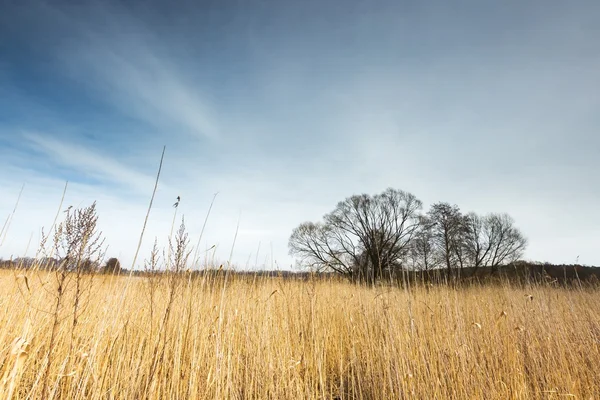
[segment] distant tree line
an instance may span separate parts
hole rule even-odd
[[[359,280],[374,281],[384,277],[393,276],[402,271],[427,271],[445,269],[448,276],[460,276],[468,268],[471,275],[475,275],[480,268],[486,268],[495,273],[500,266],[510,264],[520,259],[527,245],[527,241],[510,216],[504,213],[491,213],[483,216],[472,212],[465,214],[457,206],[442,202],[433,204],[427,212],[422,211],[422,202],[410,193],[390,188],[379,194],[373,196],[365,194],[351,196],[338,203],[333,211],[325,215],[321,222],[306,222],[294,229],[289,240],[290,254],[299,258],[301,264],[315,271],[333,271]]]
[[[100,273],[117,274],[125,271],[121,266],[120,261],[116,258],[109,258],[104,264],[96,260],[86,259],[81,260],[77,268],[74,263],[69,264],[67,259],[55,257],[42,257],[38,258],[28,257],[19,257],[11,260],[4,260],[0,259],[0,269],[33,269],[54,271],[55,270],[64,268],[68,271],[78,269],[86,273]]]

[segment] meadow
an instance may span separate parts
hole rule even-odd
[[[57,307],[57,276],[56,272],[3,270],[0,274],[0,398],[27,399],[245,399],[519,399],[600,398],[600,305],[598,289],[591,287],[567,288],[562,286],[495,284],[461,287],[422,285],[399,287],[389,285],[363,286],[332,277],[299,279],[218,273],[194,275],[187,273],[139,276],[83,275],[75,312],[75,279],[70,279]]]

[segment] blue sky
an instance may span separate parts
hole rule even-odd
[[[22,199],[0,253],[4,257],[32,254],[42,226],[50,227],[66,180],[70,181],[65,204],[79,206],[98,200],[101,228],[107,239],[109,253],[131,263],[163,145],[167,145],[163,174],[142,251],[145,257],[154,237],[166,244],[176,196],[182,196],[179,214],[185,214],[192,241],[196,241],[213,194],[219,192],[201,247],[217,246],[217,257],[228,258],[239,217],[240,228],[233,259],[238,266],[254,265],[260,242],[259,264],[270,266],[270,246],[278,266],[287,267],[293,262],[287,254],[287,240],[292,229],[304,220],[317,220],[343,198],[356,193],[377,193],[391,186],[415,193],[427,206],[439,200],[457,204],[465,211],[510,213],[531,242],[525,257],[543,261],[600,264],[600,173],[600,90],[600,4],[596,1],[301,1],[263,1],[159,2],[30,2],[0,2],[0,222],[10,214],[23,184]]]

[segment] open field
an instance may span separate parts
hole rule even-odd
[[[418,287],[410,290],[388,287],[362,287],[335,280],[298,281],[293,279],[222,276],[163,278],[149,283],[145,277],[94,276],[91,287],[85,289],[77,322],[73,328],[73,291],[65,291],[57,314],[55,279],[53,273],[0,271],[0,397],[27,398],[104,399],[273,398],[379,399],[410,398],[433,399],[462,398],[467,399],[600,398],[600,305],[598,290],[548,287],[513,288],[508,285],[453,289],[448,287]],[[54,342],[49,353],[54,316],[58,316]],[[51,367],[46,378],[44,372],[50,358]]]

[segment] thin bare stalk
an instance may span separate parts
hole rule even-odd
[[[201,230],[195,250],[194,256],[192,260],[193,260],[194,265],[196,265],[198,261],[198,251],[207,223],[209,217],[215,200],[219,192],[218,192],[214,194],[207,213]]]
[[[26,184],[23,184],[18,196],[18,197],[13,210],[3,227],[2,231],[0,231],[0,247],[4,244],[11,224],[18,207],[25,185]]]
[[[49,232],[53,232],[61,212],[66,194],[68,186],[68,181],[66,181],[58,208],[51,226],[50,225]],[[40,246],[36,255],[36,259],[38,259],[41,253],[45,253],[45,241],[43,231],[42,233],[42,237],[41,241]],[[54,252],[54,248],[52,248],[49,257],[53,257]]]
[[[231,249],[230,254],[228,261],[228,267],[230,267],[236,242],[239,230],[240,223],[241,217],[241,210],[240,212],[237,224],[235,233]]]
[[[162,168],[166,146],[164,146],[162,152],[154,187],[148,208],[139,240],[134,257],[132,263],[130,271],[130,277],[132,275],[143,240],[144,235],[148,220],[155,196],[157,189]]]

